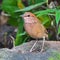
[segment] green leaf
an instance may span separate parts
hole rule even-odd
[[[9,24],[13,26],[18,26],[18,19],[16,18],[10,17],[8,21],[8,25]]]
[[[31,5],[43,2],[46,2],[46,0],[28,0],[28,4]]]
[[[15,6],[7,5],[3,6],[2,9],[6,12],[10,14],[14,13],[14,11],[20,9]]]
[[[25,32],[18,34],[18,36],[21,36],[26,35],[26,32]]]
[[[8,13],[10,14],[14,12],[14,11],[19,9],[17,6],[17,1],[15,0],[3,0],[2,5],[2,10],[3,10]]]
[[[5,3],[7,5],[17,6],[17,0],[3,0],[2,4],[4,7]]]
[[[50,26],[51,26],[51,20],[49,16],[47,15],[43,15],[38,17],[39,19],[46,28]]]
[[[22,0],[17,0],[17,4],[20,9],[21,9],[25,7],[23,3],[22,4]]]
[[[23,42],[23,36],[21,34],[20,36],[18,35],[24,32],[23,30],[23,26],[24,26],[22,18],[19,19],[18,27],[18,31],[16,37],[15,44],[16,46],[22,44]]]
[[[45,10],[44,10],[36,12],[35,13],[37,16],[38,17],[45,14],[46,15],[50,14],[48,13],[53,13],[57,10],[55,9],[47,9]]]
[[[56,10],[56,24],[58,24],[60,20],[60,10]]]
[[[58,34],[60,34],[60,26],[59,24],[58,30]]]
[[[40,6],[45,3],[47,2],[43,2],[33,5],[23,8],[25,9],[16,10],[15,12],[24,12],[29,11],[35,8]]]

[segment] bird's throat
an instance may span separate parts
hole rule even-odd
[[[36,23],[38,22],[32,19],[25,19],[24,22],[27,23]]]

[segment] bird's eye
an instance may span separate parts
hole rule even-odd
[[[27,16],[30,17],[30,15]]]

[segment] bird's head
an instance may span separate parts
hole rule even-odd
[[[33,13],[29,12],[25,12],[22,16],[22,18],[23,18],[25,23],[32,23],[38,21],[35,19],[37,19],[35,15]]]

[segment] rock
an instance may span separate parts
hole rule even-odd
[[[48,49],[46,49],[44,52],[41,53],[40,51],[37,50],[39,48],[40,49],[39,47],[40,47],[41,44],[40,43],[43,43],[41,41],[38,41],[38,42],[34,49],[37,49],[34,52],[29,52],[34,42],[36,41],[27,42],[27,43],[22,44],[23,45],[17,46],[12,49],[7,49],[7,48],[0,49],[0,60],[60,60],[60,51],[57,50],[57,49],[54,48],[57,47],[58,45],[55,46],[54,45],[52,46],[53,42],[51,42],[52,43],[51,45],[48,44],[47,48],[48,47]],[[37,53],[36,51],[38,51]],[[45,44],[46,47],[46,44]],[[49,47],[49,46],[51,46]],[[45,43],[46,43],[46,42]],[[49,42],[48,42],[49,43]],[[56,42],[57,43],[57,42]],[[54,43],[55,44],[55,43]],[[38,47],[38,48],[37,47]]]
[[[5,49],[0,49],[0,60],[18,60],[19,59],[23,60],[24,59],[22,55],[21,57],[21,53],[20,55],[17,53],[9,51],[11,50]]]
[[[18,46],[17,46],[14,48],[13,49],[14,52],[16,50],[18,53],[20,51],[22,53],[30,52],[30,50],[35,42],[35,41],[32,40],[31,42],[23,43],[22,45]],[[51,49],[58,50],[60,53],[60,42],[58,41],[45,41],[44,50],[45,51],[49,49]],[[36,52],[34,53],[39,52],[40,52],[42,45],[42,41],[38,41],[34,48],[33,47],[33,52]]]
[[[5,49],[0,49],[0,60],[47,60],[52,58],[52,59],[59,59],[60,60],[59,57],[57,57],[57,56],[60,56],[60,53],[55,50],[52,49],[49,49],[46,52],[42,53],[39,52],[39,53],[30,53],[29,51],[28,53],[24,53],[23,54],[19,52],[19,53],[14,51],[10,51],[9,49],[6,49],[6,48]],[[58,55],[56,56],[56,55]],[[58,54],[57,54],[58,53]]]

